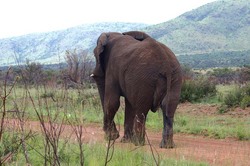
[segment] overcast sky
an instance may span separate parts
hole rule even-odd
[[[183,13],[191,10],[210,2],[214,1],[216,0],[119,0],[46,0],[0,0],[0,38],[15,36],[37,32],[43,32],[63,29],[87,23],[106,22],[137,22],[151,24],[155,24],[167,21],[176,17]]]

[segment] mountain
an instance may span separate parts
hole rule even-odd
[[[66,50],[81,49],[89,49],[93,48],[100,33],[114,31],[121,32],[133,30],[139,30],[149,25],[146,24],[136,23],[125,23],[118,22],[114,23],[104,23],[88,24],[75,27],[64,30],[45,33],[33,34],[22,36],[4,39],[0,39],[0,66],[12,65],[17,63],[21,64],[26,62],[27,59],[31,61],[35,61],[48,64],[52,63],[56,63],[64,61],[65,52]]]
[[[149,27],[145,29],[151,36],[167,45],[177,54],[191,54],[204,53],[218,51],[229,51],[250,50],[250,5],[249,0],[220,0],[207,4],[189,12],[183,14],[175,19],[153,26]]]
[[[226,62],[230,58],[237,56],[238,58],[234,58],[234,65],[242,57],[247,58],[240,61],[243,63],[238,65],[250,64],[250,57],[249,53],[250,47],[250,5],[249,0],[219,0],[200,7],[191,11],[187,12],[172,20],[160,24],[148,26],[144,24],[126,23],[104,23],[78,26],[64,30],[38,34],[34,34],[4,39],[0,39],[0,66],[18,63],[25,63],[26,59],[43,63],[56,63],[64,61],[64,55],[66,50],[81,49],[89,49],[91,54],[97,39],[101,32],[117,31],[122,32],[132,30],[141,30],[148,33],[157,40],[167,45],[177,54],[180,61],[185,63],[190,58],[185,55],[197,55],[192,59],[201,59],[196,56],[209,57],[208,60],[214,57],[209,55],[216,55],[218,60],[223,53],[223,58]],[[202,64],[209,64],[202,59]],[[193,65],[197,64],[192,62]],[[218,63],[213,65],[219,65]]]

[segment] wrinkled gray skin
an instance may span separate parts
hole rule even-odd
[[[110,33],[102,33],[98,39],[96,48],[94,49],[94,53],[96,60],[96,67],[92,75],[97,84],[104,113],[103,129],[107,139],[115,140],[119,137],[119,133],[114,122],[114,117],[120,105],[120,96],[124,96],[125,100],[125,108],[124,137],[122,138],[122,142],[132,142],[136,145],[144,145],[145,139],[145,121],[149,110],[155,112],[160,106],[163,112],[163,125],[164,125],[161,144],[160,145],[161,148],[174,148],[173,135],[173,122],[174,114],[178,104],[180,95],[182,78],[181,77],[181,68],[174,54],[169,48],[153,39],[148,35],[142,32],[132,31],[133,32],[119,33],[112,32]]]

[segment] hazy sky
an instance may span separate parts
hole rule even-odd
[[[176,17],[183,13],[215,0],[121,0],[123,1],[115,0],[0,0],[0,38],[15,36],[20,35],[37,32],[43,32],[63,29],[87,23],[104,22],[112,22],[116,21],[123,22],[138,22],[152,24],[160,23]]]

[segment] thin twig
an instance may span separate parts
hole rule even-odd
[[[107,149],[105,160],[105,166],[107,166],[108,163],[112,160],[114,152],[114,148],[115,140],[111,140],[110,137],[109,137]],[[109,157],[109,153],[111,148],[112,148],[111,154]]]
[[[158,152],[155,147],[151,144],[147,134],[145,131],[145,135],[149,144],[151,152],[152,155],[155,162],[156,166],[159,166],[160,162],[160,157]],[[158,159],[156,159],[155,152],[156,152]]]

